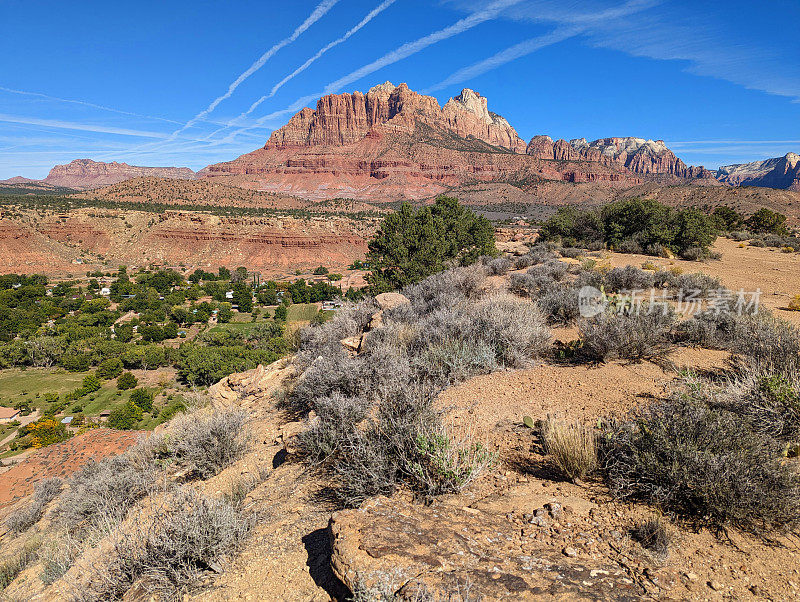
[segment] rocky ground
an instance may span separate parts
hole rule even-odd
[[[476,377],[443,392],[437,401],[453,429],[467,429],[498,456],[495,468],[462,493],[424,501],[402,491],[391,497],[375,497],[356,509],[339,509],[331,502],[327,475],[296,457],[297,435],[307,423],[281,409],[278,399],[295,374],[287,360],[224,379],[209,390],[213,405],[237,405],[249,411],[254,437],[250,451],[232,466],[200,485],[206,493],[222,495],[243,478],[257,483],[245,498],[245,505],[258,514],[257,527],[240,552],[207,572],[201,585],[185,597],[192,600],[346,600],[353,592],[368,591],[375,601],[382,592],[414,600],[645,600],[787,600],[800,598],[800,539],[793,534],[761,538],[732,529],[722,532],[665,517],[672,541],[665,553],[645,549],[631,533],[636,525],[658,513],[647,505],[616,502],[602,481],[567,482],[554,470],[533,431],[522,424],[524,414],[536,420],[552,415],[590,422],[624,412],[668,394],[683,367],[710,373],[727,365],[727,352],[680,347],[665,363],[611,361],[596,365],[571,365],[548,362],[522,370],[497,372]],[[720,240],[721,260],[701,264],[614,254],[600,258],[612,265],[648,261],[719,276],[731,288],[762,288],[764,304],[789,319],[798,315],[784,309],[790,292],[800,290],[797,256]],[[44,590],[34,563],[4,591],[8,599],[55,600],[65,595],[59,584]],[[576,338],[575,329],[555,329],[553,338],[567,342]],[[21,543],[5,534],[2,543],[18,550]],[[133,590],[127,599],[142,597]]]

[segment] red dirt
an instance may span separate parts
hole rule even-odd
[[[43,479],[53,477],[67,478],[76,472],[91,460],[99,460],[105,457],[120,454],[135,443],[144,434],[140,431],[119,431],[107,428],[90,429],[66,441],[37,450],[19,463],[0,475],[0,507],[10,504],[30,494],[36,482]]]

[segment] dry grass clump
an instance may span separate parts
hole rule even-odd
[[[10,515],[6,521],[6,526],[11,532],[18,533],[25,531],[36,523],[42,517],[45,507],[58,496],[61,491],[63,483],[60,478],[55,477],[41,480],[35,484],[33,498],[31,502],[24,508],[17,511]]]
[[[655,515],[637,523],[632,530],[632,536],[637,541],[645,548],[657,556],[663,558],[667,558],[672,543],[672,539],[669,527],[665,519],[659,515]]]
[[[542,425],[541,432],[544,448],[555,464],[570,480],[575,481],[581,480],[594,471],[598,465],[598,458],[597,437],[595,431],[579,422],[570,422],[558,420],[549,416]]]
[[[0,591],[6,588],[28,565],[37,560],[41,541],[37,539],[26,542],[22,549],[13,554],[6,554],[0,564]]]

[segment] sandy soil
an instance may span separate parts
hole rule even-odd
[[[787,310],[788,304],[792,297],[800,294],[800,253],[783,253],[777,249],[746,246],[740,247],[741,243],[725,238],[718,238],[712,248],[723,255],[721,259],[702,262],[695,262],[676,259],[660,259],[649,256],[615,253],[603,254],[613,267],[631,265],[640,266],[647,261],[665,269],[678,266],[686,273],[702,272],[718,278],[731,290],[736,291],[742,289],[747,293],[761,289],[760,302],[779,316],[800,326],[800,312]]]

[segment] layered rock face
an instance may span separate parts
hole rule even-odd
[[[125,163],[112,162],[110,163],[98,162],[88,159],[79,159],[64,165],[55,165],[43,181],[48,184],[73,188],[89,188],[109,185],[133,178],[140,177],[158,177],[174,179],[195,179],[196,175],[191,169],[184,167],[150,167],[132,166]]]
[[[550,137],[540,135],[533,138],[527,146],[527,154],[543,160],[570,161],[588,161],[608,165],[616,163],[637,174],[665,174],[685,179],[712,178],[713,174],[704,168],[688,166],[671,151],[662,140],[655,141],[631,137],[615,137],[596,140],[590,143],[585,138],[575,139],[568,141],[561,139],[554,142]]]
[[[377,127],[386,132],[413,134],[418,120],[436,129],[449,130],[464,138],[471,137],[521,153],[526,145],[505,119],[488,111],[487,100],[471,90],[465,89],[441,109],[435,98],[418,94],[403,84],[396,86],[388,82],[371,88],[366,94],[358,91],[351,94],[327,95],[318,101],[316,110],[305,108],[295,115],[287,125],[272,133],[264,149],[333,145],[340,146],[355,143],[365,138]]]
[[[800,191],[800,155],[793,153],[789,153],[782,157],[774,158],[762,161],[724,166],[720,167],[716,174],[717,179],[725,183],[736,186],[752,186],[778,188],[796,191]]]
[[[615,164],[609,166],[578,164],[558,166],[536,160],[525,154],[525,143],[505,119],[490,111],[487,100],[472,90],[465,89],[441,108],[435,98],[418,94],[403,84],[396,86],[388,82],[361,93],[329,95],[320,99],[315,110],[307,108],[300,111],[283,127],[273,133],[264,147],[231,161],[212,165],[198,172],[199,176],[253,189],[286,193],[312,200],[341,197],[377,201],[430,198],[458,186],[476,182],[511,181],[529,184],[544,180],[609,183],[613,186],[640,184],[636,175]]]

